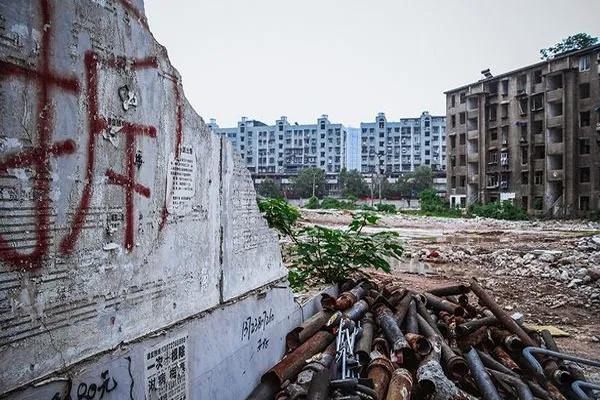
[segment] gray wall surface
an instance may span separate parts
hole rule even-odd
[[[282,346],[274,339],[293,324],[294,299],[282,278],[286,276],[275,232],[269,230],[256,207],[251,179],[226,140],[213,135],[185,99],[180,76],[170,63],[165,49],[154,40],[145,19],[142,0],[0,0],[0,394],[45,379],[34,391],[31,398],[45,398],[39,391],[47,390],[49,400],[70,384],[75,395],[87,381],[85,398],[155,398],[147,390],[161,352],[180,346],[184,356],[180,366],[173,357],[172,374],[162,386],[177,385],[166,398],[175,399],[187,390],[190,398],[239,398],[206,394],[230,379],[225,373],[236,358],[251,360],[258,372],[242,374],[240,384],[249,382],[281,356],[281,352],[256,353],[258,336],[240,341],[242,318],[251,318],[256,331],[272,334],[272,346]],[[176,343],[152,348],[171,337]],[[20,391],[12,396],[23,397],[28,393]]]

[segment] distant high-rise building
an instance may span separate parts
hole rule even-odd
[[[577,215],[600,209],[600,89],[599,85],[600,63],[600,44],[588,48],[563,54],[551,59],[496,76],[484,71],[484,79],[446,92],[448,128],[448,195],[452,204],[460,205],[501,200],[512,200],[531,213],[546,213],[552,215]]]
[[[361,171],[361,128],[346,128],[347,132],[346,145],[346,168],[348,171],[352,170]]]
[[[275,125],[268,125],[259,121],[242,118],[236,128],[220,128],[213,119],[209,124],[214,132],[227,137],[245,162],[250,172],[257,174],[271,173],[276,174],[295,174],[304,168],[317,167],[322,169],[327,173],[337,173],[346,166],[346,128],[341,124],[331,123],[326,115],[322,115],[315,124],[290,124],[285,116],[275,121]]]
[[[419,118],[402,118],[398,121],[388,121],[384,113],[380,113],[375,117],[375,122],[361,123],[361,169],[363,173],[379,172],[389,176],[397,176],[410,171],[421,165],[429,166],[435,171],[443,171],[446,167],[446,116],[432,116],[427,112],[423,112]]]

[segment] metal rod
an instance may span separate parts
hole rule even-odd
[[[585,391],[585,389],[596,390],[600,390],[600,384],[589,383],[589,382],[578,380],[571,383],[571,388],[578,397],[578,399],[583,400],[592,400]]]
[[[515,389],[517,393],[520,400],[534,400],[533,394],[527,385],[518,377],[500,372],[492,369],[486,370],[493,376],[497,379],[503,381],[507,383]]]
[[[523,356],[532,369],[538,379],[542,382],[546,382],[546,377],[542,366],[539,361],[535,358],[534,354],[540,354],[556,358],[563,360],[567,360],[592,366],[600,367],[600,361],[587,359],[580,357],[566,354],[542,348],[538,347],[526,347],[522,352]]]

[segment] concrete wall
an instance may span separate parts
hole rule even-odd
[[[293,298],[283,279],[285,274],[275,233],[268,229],[255,206],[255,193],[249,176],[227,142],[213,134],[186,101],[178,72],[171,66],[165,49],[151,37],[141,0],[0,0],[0,394],[38,382],[37,388],[13,392],[12,397],[52,398],[70,385],[74,396],[85,388],[87,398],[134,398],[153,397],[157,392],[146,392],[152,377],[150,364],[161,354],[152,347],[172,337],[178,341],[161,349],[165,351],[181,346],[185,356],[182,365],[171,363],[172,374],[160,387],[173,386],[169,400],[188,390],[190,398],[213,398],[214,389],[227,382],[232,368],[245,359],[254,362],[256,370],[239,375],[240,385],[251,382],[281,355],[280,350],[257,354],[258,335],[243,339],[240,326],[249,317],[254,328],[274,340],[295,323]],[[236,393],[218,398],[239,398]]]

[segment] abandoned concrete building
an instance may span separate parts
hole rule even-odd
[[[494,77],[486,70],[484,79],[446,92],[448,133],[448,148],[447,173],[448,196],[453,206],[463,206],[477,202],[485,203],[500,200],[511,200],[520,205],[531,214],[561,216],[584,215],[600,208],[600,46],[596,45],[579,51],[575,51]]]

